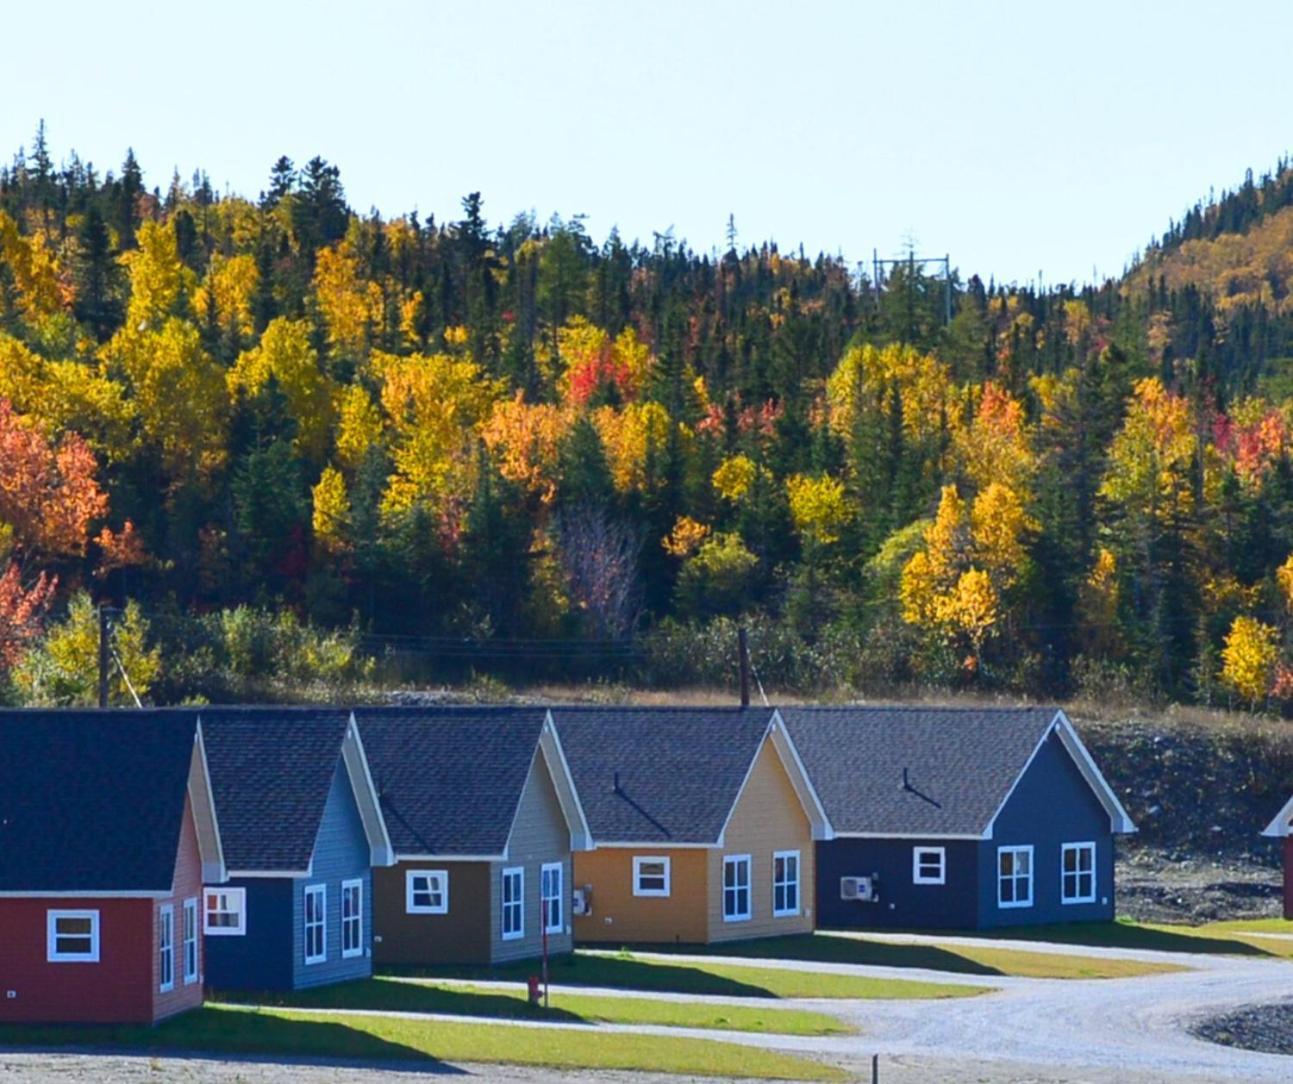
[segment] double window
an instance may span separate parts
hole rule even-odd
[[[49,910],[47,914],[47,962],[99,962],[99,910]]]
[[[1090,903],[1096,900],[1095,842],[1063,843],[1061,850],[1061,903],[1066,904]]]
[[[635,856],[633,860],[633,895],[640,897],[668,897],[670,893],[670,858],[662,856]]]
[[[945,885],[946,869],[945,847],[914,847],[913,852],[913,885]]]
[[[304,961],[307,965],[325,961],[327,956],[326,915],[327,906],[326,897],[326,885],[307,886],[304,891]]]
[[[344,959],[360,956],[364,952],[363,937],[363,891],[364,885],[362,880],[347,880],[341,884],[341,937],[342,943],[341,954]]]
[[[198,900],[195,898],[185,899],[183,906],[182,950],[183,956],[183,980],[185,985],[191,985],[199,980],[198,911]]]
[[[447,870],[408,870],[406,874],[406,912],[412,914],[447,914],[449,902],[449,879]]]
[[[502,870],[501,893],[501,916],[502,928],[501,935],[503,940],[516,940],[524,937],[524,870],[520,867],[513,867]]]
[[[543,865],[541,869],[541,905],[543,909],[542,916],[545,932],[559,934],[564,932],[563,867],[560,862]]]
[[[800,855],[798,851],[778,851],[773,854],[773,911],[774,917],[794,916],[800,914],[800,886],[799,881]]]
[[[1033,846],[1020,846],[998,847],[998,907],[1003,908],[1020,908],[1031,907],[1033,903]]]
[[[246,890],[242,888],[221,888],[205,890],[204,931],[208,936],[243,936],[246,932]]]
[[[751,860],[749,855],[724,856],[723,867],[723,917],[725,922],[749,920],[752,916],[751,903]]]
[[[160,992],[173,990],[175,982],[174,910],[173,906],[168,904],[161,907],[159,913],[159,958]]]

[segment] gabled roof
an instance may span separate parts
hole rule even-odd
[[[0,892],[8,894],[36,893],[133,894],[170,893],[191,774],[202,763],[200,731],[192,711],[50,711],[0,711]],[[197,780],[194,815],[210,825],[210,809],[196,809],[203,784]],[[213,833],[200,831],[200,836],[213,841]],[[205,856],[218,868],[218,855]]]
[[[356,708],[354,714],[362,733],[372,775],[395,853],[401,857],[500,858],[506,854],[513,823],[531,767],[540,759],[552,773],[571,833],[578,833],[581,818],[571,800],[573,794],[559,757],[549,757],[541,747],[549,714],[542,706],[506,707],[436,706]]]
[[[552,713],[594,840],[598,846],[628,843],[712,845],[721,842],[724,829],[774,718],[772,709],[681,707],[580,707],[553,707]]]
[[[1289,800],[1261,834],[1266,837],[1283,838],[1293,835],[1293,796]]]
[[[1052,734],[1056,735],[1108,813],[1114,833],[1136,830],[1063,713],[1052,707],[1008,709],[952,708],[850,707],[846,708],[782,708],[780,713],[836,835],[989,838],[996,818],[1033,758]]]
[[[274,873],[303,876],[309,869],[332,781],[342,759],[343,744],[351,720],[348,710],[304,708],[203,708],[200,712],[226,863],[234,876],[244,873]]]

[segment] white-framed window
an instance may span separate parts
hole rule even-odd
[[[751,903],[751,859],[749,855],[724,856],[723,865],[723,917],[725,922],[749,920],[752,916]]]
[[[341,890],[341,954],[343,958],[352,958],[362,955],[364,950],[363,939],[363,891],[364,885],[362,879],[342,881]]]
[[[1096,900],[1096,874],[1095,870],[1096,846],[1094,842],[1063,843],[1061,850],[1061,903],[1066,904],[1090,903]]]
[[[774,917],[794,916],[800,914],[800,851],[774,851],[773,860],[773,911]]]
[[[160,992],[166,992],[174,989],[175,981],[174,909],[174,908],[169,904],[159,907],[159,940],[158,944],[159,958]]]
[[[406,875],[406,912],[412,914],[447,914],[449,903],[449,878],[447,870],[407,870]]]
[[[671,879],[670,858],[666,856],[634,856],[633,861],[633,895],[639,897],[669,897],[671,889]]]
[[[96,910],[49,910],[47,914],[47,962],[98,962],[100,947],[99,926],[100,912]]]
[[[502,926],[501,935],[503,940],[515,940],[524,937],[524,870],[521,866],[503,869],[501,877],[501,918]]]
[[[243,936],[246,932],[246,888],[207,888],[204,893],[204,931],[207,936]]]
[[[1018,908],[1031,907],[1033,903],[1033,845],[998,847],[998,907],[1003,908]]]
[[[307,965],[325,961],[327,956],[326,916],[327,906],[327,893],[325,884],[307,886],[304,891],[304,961]]]
[[[559,863],[544,863],[541,868],[541,903],[543,910],[541,917],[544,923],[545,933],[564,933],[563,864]]]
[[[913,884],[922,885],[945,885],[946,867],[945,847],[919,847],[913,847]]]
[[[183,980],[185,985],[190,985],[198,981],[199,975],[198,912],[198,899],[190,898],[183,901],[182,953],[183,959]]]

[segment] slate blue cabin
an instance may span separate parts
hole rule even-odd
[[[349,712],[311,709],[245,709],[202,711],[215,807],[230,878],[227,883],[205,888],[204,913],[209,986],[219,989],[293,990],[372,975],[372,866],[391,863],[391,851],[356,723]]]
[[[1114,836],[1136,830],[1065,715],[1056,709],[796,708],[780,712],[831,825],[831,838],[817,845],[817,912],[819,927],[977,929],[1058,922],[1108,920],[1114,917]]]

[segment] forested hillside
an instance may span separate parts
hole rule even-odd
[[[1287,167],[1187,213],[1121,281],[1037,292],[955,275],[949,293],[912,263],[875,283],[839,259],[744,242],[731,222],[727,252],[701,254],[667,233],[646,242],[590,238],[578,216],[539,223],[467,196],[456,221],[354,211],[335,164],[279,160],[257,198],[217,194],[203,174],[155,186],[132,156],[105,173],[71,155],[57,166],[41,131],[0,175],[0,659],[7,699],[64,703],[92,696],[96,602],[117,605],[115,650],[132,683],[158,700],[246,694],[228,677],[359,676],[384,659],[418,663],[420,676],[472,669],[518,678],[614,677],[668,683],[725,681],[736,622],[748,624],[763,681],[804,690],[967,686],[1057,697],[1081,689],[1260,705],[1293,700],[1293,171]]]

